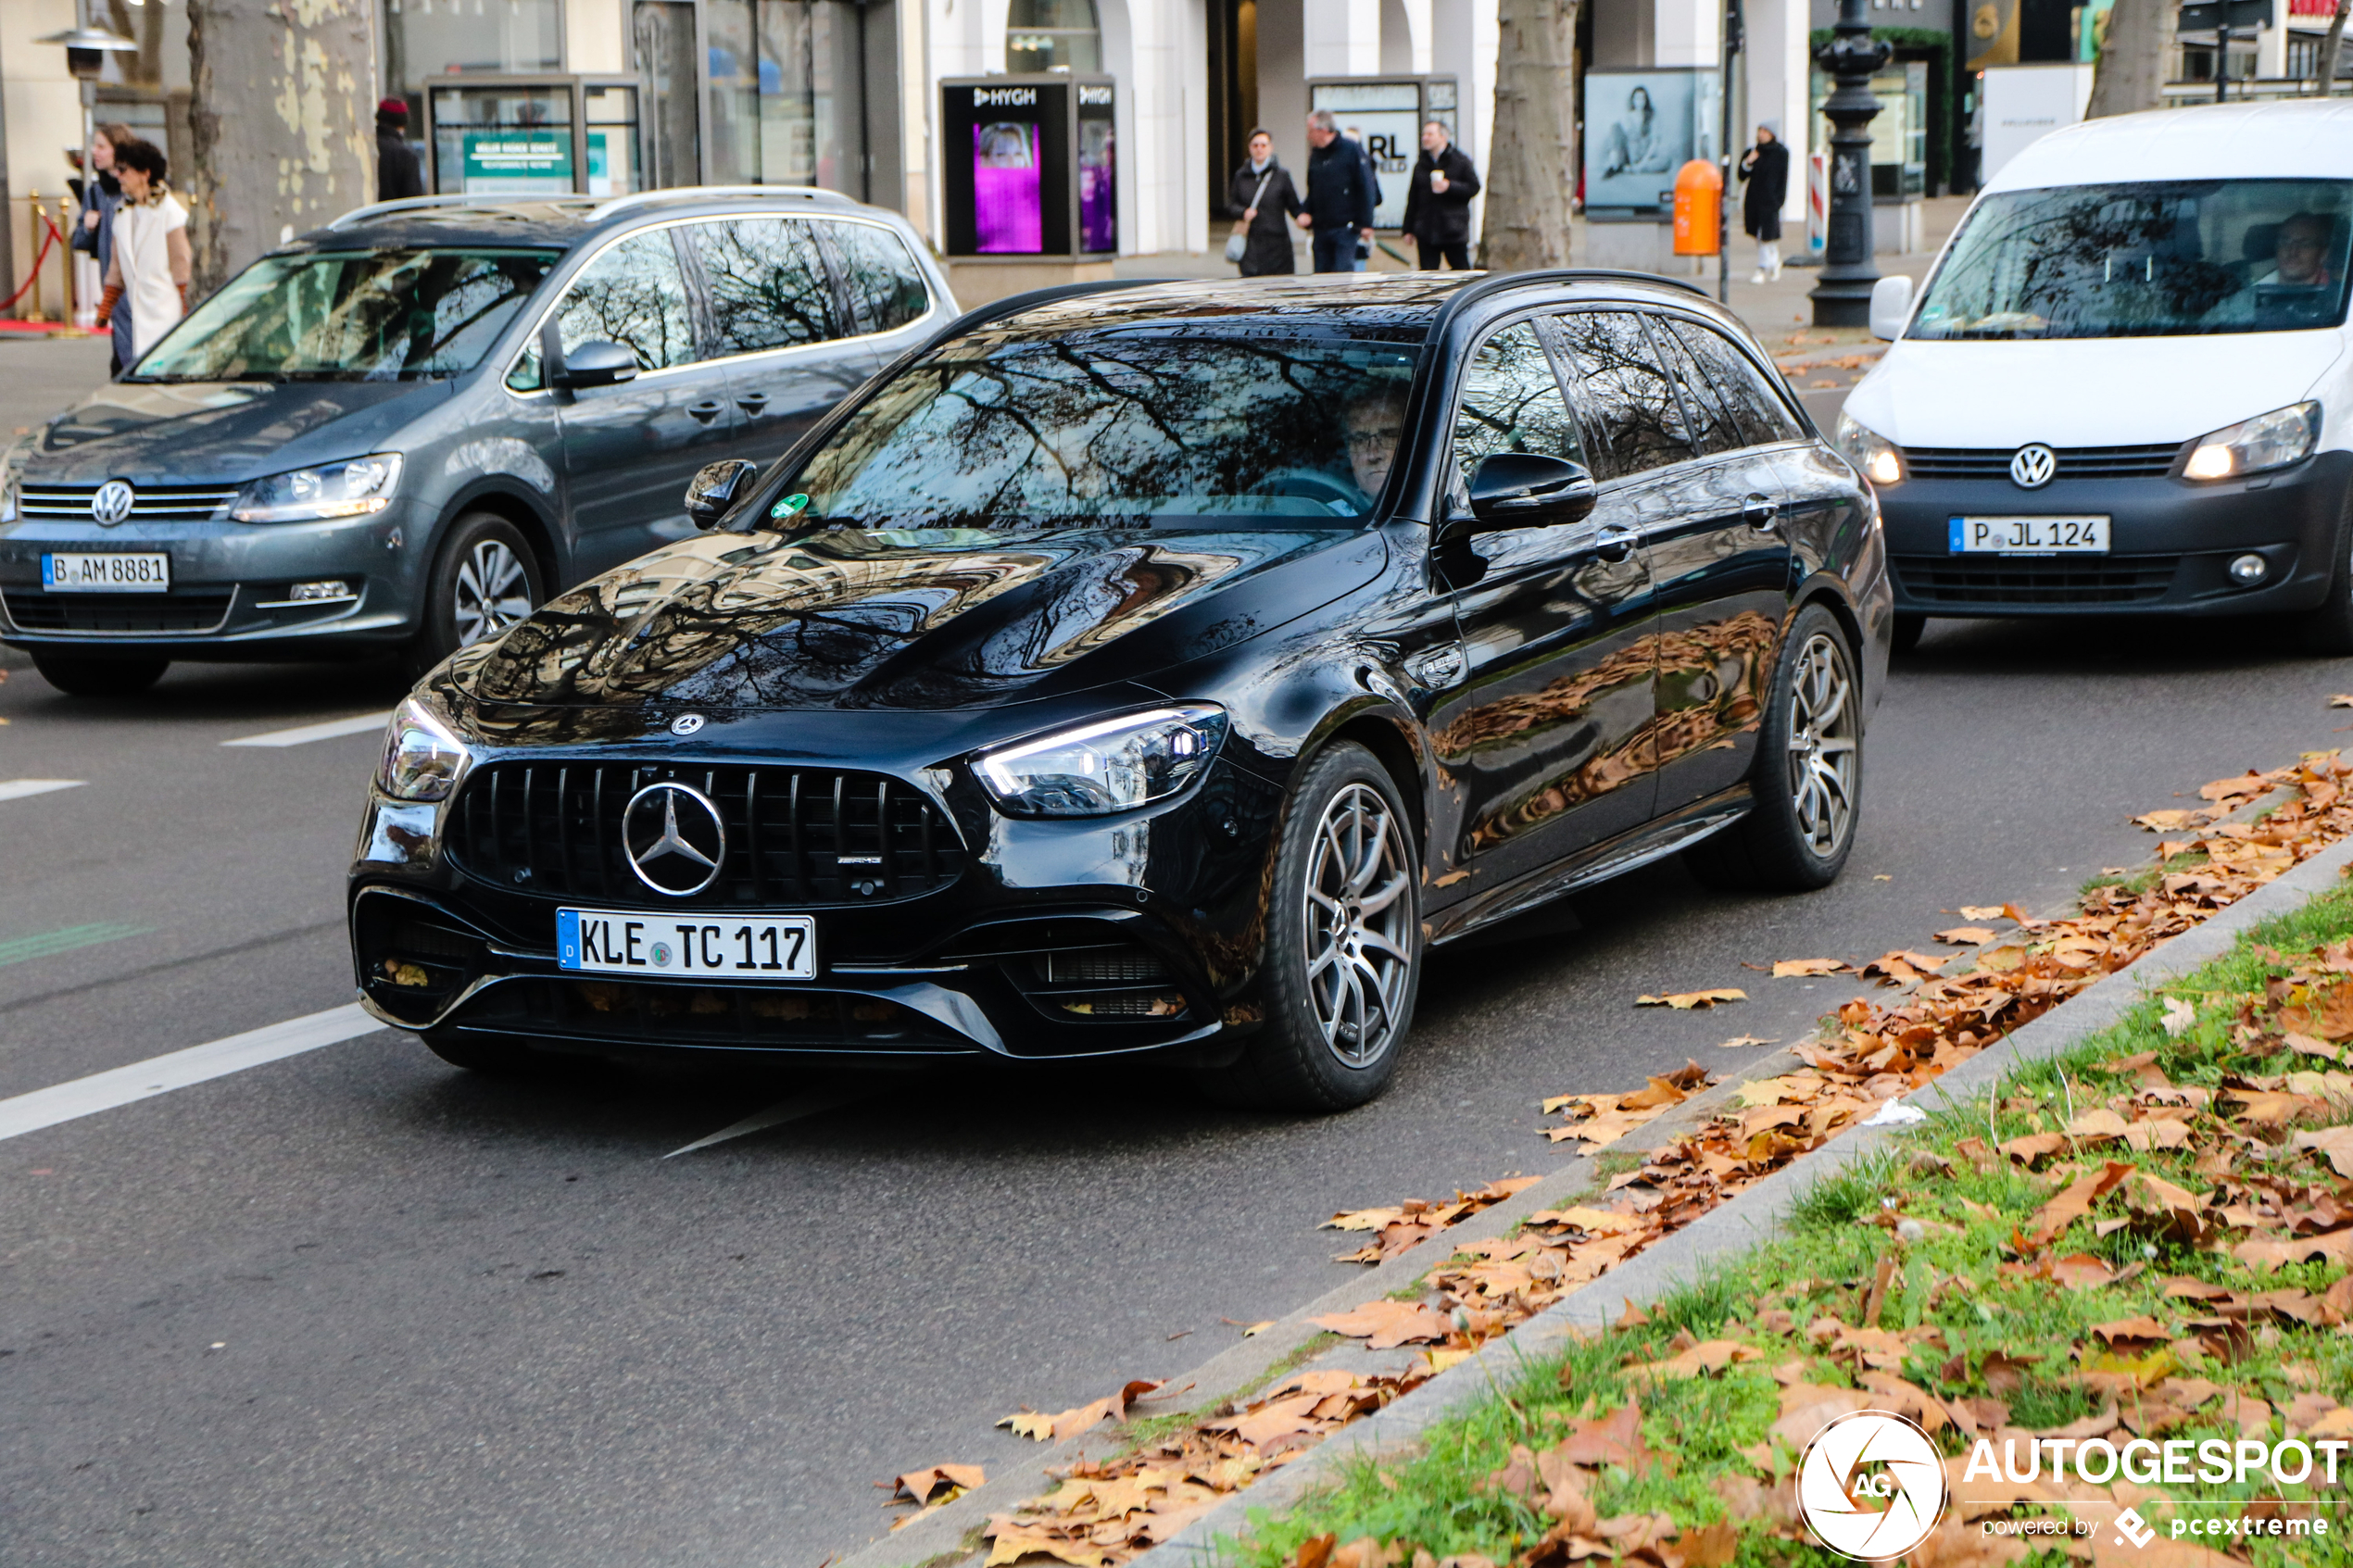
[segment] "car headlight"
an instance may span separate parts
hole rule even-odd
[[[1086,817],[1130,810],[1182,791],[1209,766],[1227,731],[1227,714],[1211,704],[1185,704],[1126,715],[982,751],[974,757],[974,771],[998,808],[1011,815],[1029,817]]]
[[[1905,478],[1901,448],[1856,420],[1842,408],[1836,424],[1835,445],[1867,478],[1879,486],[1898,484]]]
[[[388,722],[384,752],[375,781],[381,793],[400,800],[430,802],[447,799],[472,756],[445,718],[418,697],[411,696],[396,708]]]
[[[2319,402],[2307,401],[2253,418],[2207,435],[2196,443],[2183,467],[2183,478],[2209,481],[2235,477],[2286,466],[2302,460],[2315,450],[2322,422],[2322,409]]]
[[[400,454],[381,454],[267,477],[248,483],[233,506],[230,517],[242,522],[273,522],[356,517],[380,511],[389,503],[401,473],[402,460]]]

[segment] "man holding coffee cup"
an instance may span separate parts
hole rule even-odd
[[[1468,270],[1468,207],[1481,186],[1473,162],[1452,141],[1447,127],[1433,119],[1424,125],[1421,134],[1421,152],[1412,173],[1402,228],[1416,241],[1420,269],[1435,270],[1443,266]]]

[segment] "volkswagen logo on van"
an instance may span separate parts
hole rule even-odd
[[[2015,453],[2009,464],[2010,478],[2022,489],[2037,489],[2050,482],[2056,471],[2056,453],[2048,445],[2037,443],[2024,445]]]
[[[121,480],[110,480],[98,487],[93,495],[90,506],[92,518],[101,526],[113,527],[122,522],[131,515],[135,498],[133,488],[129,483]]]

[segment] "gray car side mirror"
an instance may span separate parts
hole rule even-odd
[[[639,374],[635,352],[623,345],[598,340],[581,345],[562,356],[555,380],[559,385],[575,389],[610,385],[632,381]]]
[[[1500,453],[1482,459],[1471,476],[1467,491],[1475,532],[1559,526],[1582,520],[1594,509],[1597,486],[1585,465],[1554,457],[1520,453]]]
[[[685,497],[685,510],[698,529],[707,530],[716,525],[750,487],[759,470],[755,462],[738,458],[715,461],[699,468],[688,484]]]

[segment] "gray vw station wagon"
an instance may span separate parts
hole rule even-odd
[[[53,686],[89,696],[133,694],[154,684],[172,659],[310,660],[396,653],[420,673],[454,650],[511,627],[553,593],[696,531],[683,499],[697,469],[724,458],[773,458],[874,372],[958,314],[944,277],[901,216],[817,189],[709,187],[660,190],[611,199],[432,196],[364,207],[263,257],[204,302],[121,378],[8,448],[0,502],[0,642],[27,650]]]

